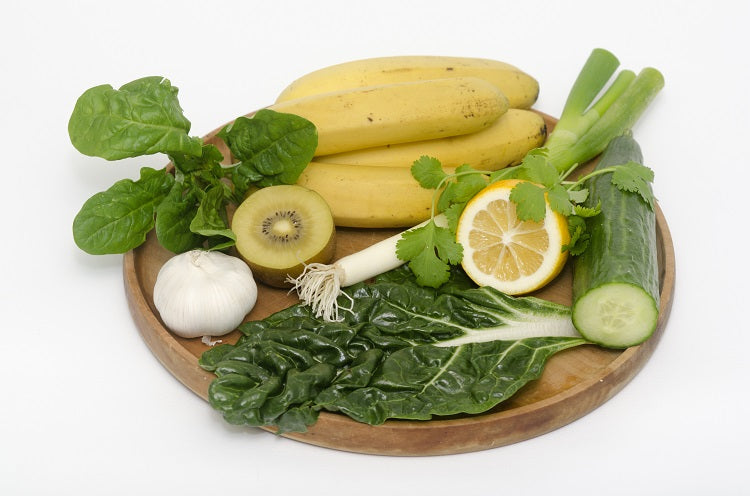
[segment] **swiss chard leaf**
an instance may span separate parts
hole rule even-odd
[[[450,280],[438,290],[418,286],[412,274],[403,267],[379,277],[375,283],[351,286],[342,297],[352,308],[339,323],[316,318],[310,306],[294,305],[261,321],[250,321],[240,327],[243,335],[236,345],[220,345],[205,352],[199,360],[202,367],[218,375],[209,388],[209,401],[230,423],[278,427],[280,432],[303,430],[314,422],[321,410],[340,412],[362,422],[377,425],[390,418],[429,419],[436,416],[484,412],[513,395],[520,387],[540,375],[547,359],[555,352],[585,343],[584,338],[563,336],[512,338],[521,329],[533,328],[542,322],[556,328],[572,329],[569,308],[534,298],[513,298],[491,289],[473,287],[459,270],[452,271]]]
[[[240,117],[219,132],[219,137],[225,141],[234,157],[241,162],[237,165],[235,186],[240,188],[239,194],[243,194],[250,184],[260,187],[282,184],[295,184],[303,170],[312,159],[317,145],[317,132],[315,127],[310,121],[295,115],[276,112],[268,109],[261,109],[252,118]]]
[[[157,153],[182,152],[192,155],[200,155],[202,143],[201,139],[188,136],[191,124],[184,116],[177,97],[178,89],[172,86],[167,79],[157,76],[138,79],[124,85],[118,91],[109,85],[99,85],[85,91],[77,101],[69,121],[68,130],[72,144],[83,154],[113,160]]]
[[[73,232],[75,243],[84,251],[91,254],[109,254],[124,253],[144,242],[147,234],[154,226],[154,218],[157,208],[169,192],[174,181],[173,176],[164,171],[143,167],[140,173],[140,178],[136,181],[128,179],[120,180],[105,191],[96,194],[86,201],[74,219]]]

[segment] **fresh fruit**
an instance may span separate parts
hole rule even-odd
[[[612,172],[589,178],[585,184],[590,193],[584,205],[590,207],[600,205],[601,213],[586,220],[586,230],[590,237],[587,249],[575,260],[573,280],[573,296],[572,319],[579,332],[590,341],[612,348],[625,348],[642,343],[652,335],[658,324],[660,293],[656,241],[656,222],[654,209],[635,192],[623,191],[612,183]],[[644,163],[640,148],[632,136],[624,135],[612,140],[596,166],[596,170],[630,162]]]
[[[552,210],[547,201],[545,219],[540,222],[518,220],[515,204],[510,201],[510,192],[519,180],[510,179],[498,181],[489,185],[468,202],[459,219],[456,238],[463,248],[462,266],[469,277],[480,286],[489,286],[510,295],[524,294],[539,289],[554,279],[563,268],[567,259],[567,252],[562,249],[570,240],[566,217]]]
[[[332,260],[335,248],[335,228],[330,209],[325,201],[319,194],[298,185],[277,185],[260,189],[248,196],[234,213],[230,227],[236,236],[236,249],[252,270],[257,279],[269,285],[279,287],[291,287],[286,278],[296,278],[304,269],[304,264],[317,262],[326,264]]]
[[[528,151],[543,144],[547,135],[546,125],[542,116],[536,112],[511,108],[488,128],[473,133],[438,139],[390,145],[323,156],[317,159],[322,162],[361,165],[410,167],[414,160],[424,155],[436,158],[446,167],[457,167],[463,164],[467,164],[478,170],[493,171],[520,162]]]
[[[530,108],[538,97],[539,87],[538,83],[534,78],[512,65],[492,59],[440,56],[392,56],[355,60],[323,68],[300,77],[283,90],[275,102],[280,102],[307,96],[367,86],[450,77],[478,77],[484,79],[497,86],[507,97],[512,108]]]
[[[449,78],[389,84],[322,94],[285,101],[271,106],[271,110],[298,115],[312,122],[318,131],[318,142],[316,156],[324,155],[383,145],[440,138],[476,132],[489,126],[508,110],[508,100],[498,88],[484,79],[468,78]]]
[[[297,184],[315,191],[323,197],[330,207],[336,226],[371,228],[398,227],[410,227],[429,218],[433,196],[433,191],[421,187],[412,176],[409,168],[403,167],[359,166],[340,164],[331,164],[313,161],[305,169],[300,176]]]

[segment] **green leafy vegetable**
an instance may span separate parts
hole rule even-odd
[[[218,135],[227,143],[234,157],[240,160],[235,180],[235,184],[240,194],[244,194],[250,184],[260,187],[282,184],[294,184],[308,163],[312,160],[317,144],[317,131],[312,123],[298,116],[290,114],[282,114],[266,109],[261,109],[252,118],[240,117],[220,131]]]
[[[434,221],[430,221],[424,227],[405,233],[397,244],[397,254],[400,258],[410,260],[409,266],[417,277],[417,281],[421,286],[438,287],[448,280],[450,273],[450,264],[458,264],[462,256],[462,246],[456,242],[455,237],[448,228],[437,226]]]
[[[197,214],[197,191],[189,191],[183,195],[184,185],[176,182],[169,194],[159,205],[156,210],[155,230],[158,241],[164,248],[175,253],[180,253],[188,251],[202,243],[202,236],[190,230],[191,221]]]
[[[236,240],[235,234],[227,227],[228,223],[225,206],[226,200],[225,187],[220,184],[211,187],[203,196],[198,207],[197,211],[190,224],[190,231],[210,238],[217,237],[227,239],[220,242],[218,246],[211,246],[215,249],[219,249],[233,245]]]
[[[443,169],[440,161],[435,158],[427,156],[423,156],[414,162],[411,168],[412,176],[419,182],[422,187],[429,189],[438,189],[442,186],[444,182],[449,176]]]
[[[104,192],[97,193],[85,202],[73,221],[73,234],[75,242],[81,249],[90,254],[104,254],[123,253],[143,243],[147,234],[154,226],[154,214],[158,206],[170,191],[174,178],[161,171],[143,167],[137,182],[129,179],[120,180]]]
[[[71,142],[81,153],[112,160],[158,153],[166,153],[174,166],[174,175],[166,174],[166,167],[158,172],[145,168],[139,181],[123,180],[88,200],[76,216],[73,228],[75,241],[80,248],[91,254],[123,253],[141,244],[150,230],[155,227],[157,238],[163,247],[178,254],[196,248],[223,249],[234,245],[235,238],[227,223],[226,206],[241,202],[249,186],[263,187],[273,184],[294,183],[313,155],[317,144],[317,132],[313,124],[300,117],[262,109],[252,118],[242,117],[219,133],[241,163],[230,166],[222,165],[226,158],[216,145],[203,143],[202,139],[189,136],[190,122],[184,117],[177,98],[178,89],[163,77],[145,77],[126,84],[117,91],[108,85],[96,86],[83,93],[76,103],[68,125]]]
[[[637,193],[649,206],[652,211],[654,208],[654,198],[650,184],[654,178],[654,174],[651,169],[634,161],[630,161],[626,163],[616,166],[612,168],[613,175],[611,180],[612,184],[616,185],[619,190]]]
[[[507,399],[529,381],[540,376],[547,359],[556,352],[586,343],[572,329],[569,308],[534,298],[513,298],[488,288],[476,289],[460,271],[453,270],[451,279],[438,290],[420,287],[408,270],[403,267],[381,275],[375,283],[351,286],[341,298],[352,308],[340,323],[316,318],[308,305],[295,305],[262,320],[241,325],[242,336],[236,345],[220,345],[203,353],[199,364],[218,375],[209,388],[209,401],[230,423],[257,426],[277,426],[280,432],[303,431],[316,420],[320,410],[340,412],[360,422],[377,425],[390,418],[427,420],[436,416],[484,412]]]
[[[424,286],[437,288],[448,280],[450,273],[450,266],[459,264],[463,255],[463,248],[455,239],[455,232],[458,220],[466,202],[487,185],[487,179],[467,165],[460,166],[450,175],[444,172],[439,161],[435,158],[424,156],[413,163],[411,171],[422,187],[442,191],[437,205],[433,205],[433,213],[432,217],[424,226],[409,230],[403,233],[396,246],[396,254],[399,259],[407,261],[409,266],[417,277],[418,283]],[[444,213],[448,223],[447,227],[439,226],[435,223],[434,214],[436,210]]]
[[[109,85],[99,85],[88,90],[78,99],[69,122],[69,135],[74,146],[83,154],[113,160],[157,153],[183,152],[194,155],[200,153],[201,139],[188,137],[191,124],[183,115],[177,99],[178,90],[165,78],[154,76],[135,80],[116,90]]]

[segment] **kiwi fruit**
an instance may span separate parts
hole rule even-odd
[[[276,185],[259,189],[248,196],[237,208],[232,217],[231,228],[236,236],[236,250],[249,266],[259,281],[271,286],[284,288],[292,286],[286,279],[300,276],[306,263],[328,263],[333,259],[335,247],[335,227],[330,207],[318,193],[299,185]]]

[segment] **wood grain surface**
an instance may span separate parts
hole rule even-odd
[[[286,433],[283,437],[323,447],[367,454],[410,456],[453,454],[483,450],[523,441],[561,427],[587,414],[616,394],[636,375],[652,354],[663,333],[671,308],[675,276],[674,248],[669,230],[661,209],[656,206],[658,260],[661,290],[660,315],[655,335],[644,344],[619,351],[605,349],[591,345],[577,347],[560,352],[550,358],[541,377],[523,387],[516,395],[484,414],[438,418],[428,421],[389,420],[379,426],[364,425],[338,413],[321,412],[319,420],[304,433]],[[137,328],[152,352],[170,373],[201,398],[207,399],[208,385],[216,377],[198,366],[198,357],[208,348],[199,338],[187,339],[176,336],[166,329],[153,305],[153,289],[158,270],[173,254],[162,248],[151,233],[144,244],[124,256],[123,271],[128,304]],[[338,228],[336,258],[361,249],[397,232],[393,229],[367,230]],[[245,320],[260,319],[297,302],[296,295],[285,290],[259,285],[258,303]],[[563,304],[571,304],[572,267],[570,263],[552,283],[533,295]],[[233,343],[239,338],[239,332],[235,331],[218,339]],[[546,115],[550,128],[555,120]],[[215,132],[205,137],[210,143]],[[215,140],[225,153],[221,141]]]

